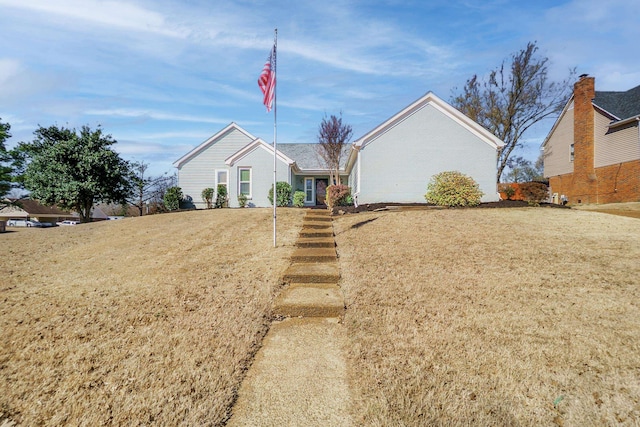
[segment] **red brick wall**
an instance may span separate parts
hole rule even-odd
[[[579,204],[606,203],[640,201],[640,160],[607,166],[598,168],[594,168],[595,113],[592,101],[595,96],[595,82],[593,77],[581,76],[579,81],[574,84],[574,172],[548,178],[552,193],[557,193],[559,199],[564,194],[569,200],[569,204]]]
[[[634,202],[640,201],[640,160],[602,167],[594,170],[595,177],[590,186],[581,185],[577,180],[581,179],[575,174],[567,174],[550,178],[550,185],[552,193],[558,193],[559,198],[562,194],[568,197],[570,204],[575,205],[579,203],[601,203]],[[592,188],[590,192],[584,190],[588,187]]]
[[[583,76],[574,86],[574,170],[572,179],[573,183],[573,193],[580,195],[590,195],[596,193],[595,187],[594,164],[594,141],[595,137],[594,130],[595,113],[592,101],[595,96],[595,82],[593,77],[587,77]]]

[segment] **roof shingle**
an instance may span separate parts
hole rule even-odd
[[[593,103],[599,107],[614,115],[619,119],[622,120],[640,115],[640,85],[625,92],[603,91],[596,91]]]

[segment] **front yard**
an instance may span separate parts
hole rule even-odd
[[[561,209],[525,208],[368,213],[341,217],[334,223],[347,306],[345,322],[350,340],[349,357],[355,402],[354,415],[358,425],[478,425],[638,425],[640,418],[640,220],[603,214]]]
[[[0,286],[0,420],[9,419],[24,425],[219,425],[226,419],[244,374],[270,322],[270,307],[302,221],[303,210],[279,211],[280,247],[272,249],[272,209],[236,210],[224,209],[152,216],[50,229],[21,229],[0,235],[2,282]]]

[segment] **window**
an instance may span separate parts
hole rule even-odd
[[[310,177],[312,178],[305,178],[305,203],[313,203],[315,198],[314,193],[314,178]]]
[[[217,191],[217,186],[220,185],[224,185],[227,189],[228,190],[228,171],[226,170],[216,170],[216,193]]]
[[[570,161],[573,162],[574,160],[574,144],[571,144],[570,147]]]
[[[251,168],[239,168],[238,172],[239,182],[239,194],[243,194],[249,198],[251,198]]]

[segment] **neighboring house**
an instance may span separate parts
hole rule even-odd
[[[483,201],[496,201],[498,197],[495,179],[498,150],[504,145],[498,138],[430,92],[345,148],[340,171],[340,181],[351,186],[353,195],[359,203],[392,202],[412,203],[425,201],[426,187],[432,176],[442,171],[457,170],[474,178],[484,193]],[[230,207],[238,206],[236,197],[241,193],[247,195],[250,206],[270,206],[267,196],[273,182],[273,146],[250,134],[234,122],[173,163],[178,169],[178,184],[196,207],[204,208],[205,204],[201,198],[201,190],[222,184],[227,186]],[[324,204],[324,190],[329,183],[329,172],[317,153],[318,144],[277,144],[277,180],[291,183],[293,190],[305,191],[305,204],[311,206]]]
[[[57,222],[65,220],[78,220],[79,214],[61,210],[55,206],[44,206],[35,200],[29,199],[21,199],[16,201],[10,200],[12,204],[0,206],[0,221],[5,221],[11,219],[35,220],[44,223],[49,223],[54,224]],[[92,220],[96,221],[109,219],[99,208],[92,209]]]
[[[574,86],[574,92],[542,145],[544,164],[544,176],[548,178],[555,203],[562,203],[563,197],[571,204],[583,204],[640,201],[640,134],[639,130],[640,112],[640,85],[625,92],[609,92],[595,91],[595,79],[583,74]]]

